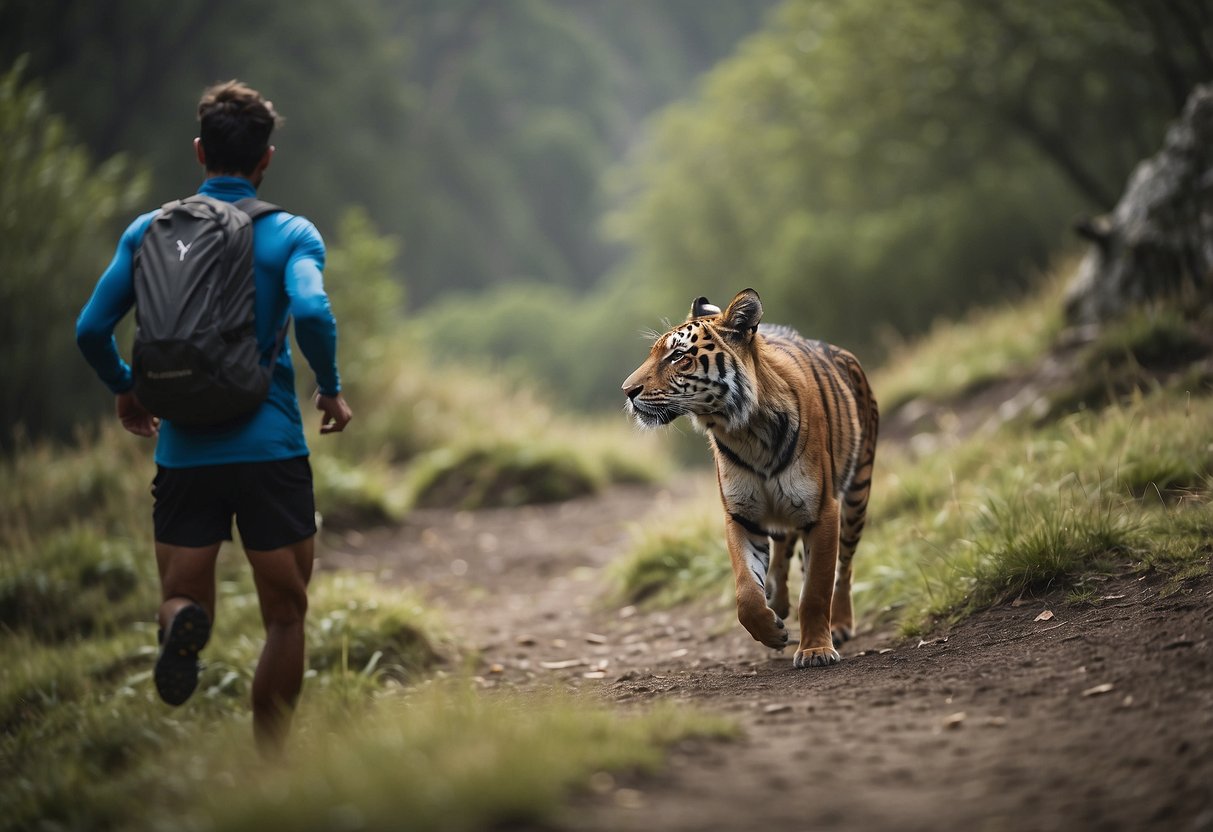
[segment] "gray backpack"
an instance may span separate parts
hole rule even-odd
[[[255,287],[252,248],[252,219],[282,209],[252,198],[230,203],[197,194],[165,205],[148,228],[134,259],[133,278],[136,309],[136,328],[132,363],[135,396],[154,415],[185,427],[212,427],[229,425],[251,415],[267,397],[274,364],[286,334],[283,328],[267,364],[258,348],[254,322]]]

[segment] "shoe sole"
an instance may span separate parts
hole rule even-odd
[[[209,639],[211,625],[208,616],[200,606],[192,604],[181,609],[170,622],[154,671],[155,686],[162,700],[172,706],[180,706],[192,695],[197,686],[199,672],[198,655]]]

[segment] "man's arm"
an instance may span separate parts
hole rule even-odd
[[[114,336],[115,327],[134,305],[134,296],[132,274],[134,254],[155,211],[138,218],[128,227],[119,242],[113,259],[98,281],[92,295],[80,313],[76,323],[76,339],[81,352],[103,382],[115,394],[125,393],[134,385],[130,367],[121,357]]]
[[[295,244],[286,267],[286,289],[290,302],[290,312],[295,321],[296,339],[305,358],[316,375],[318,387],[316,406],[323,414],[320,430],[322,434],[342,431],[353,416],[341,393],[340,379],[336,363],[336,323],[323,284],[323,268],[325,261],[325,248],[319,233],[310,222],[297,218],[302,224],[296,235]]]

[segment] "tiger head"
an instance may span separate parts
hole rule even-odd
[[[724,311],[701,296],[694,301],[686,321],[657,338],[646,361],[624,381],[622,388],[628,398],[627,406],[639,425],[649,427],[664,425],[683,415],[689,416],[698,429],[710,428],[718,424],[727,430],[736,430],[747,422],[755,406],[756,394],[753,375],[754,341],[762,313],[762,306],[758,293],[746,288],[735,297]]]

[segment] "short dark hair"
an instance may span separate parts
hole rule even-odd
[[[198,106],[201,144],[204,152],[207,171],[212,173],[251,174],[269,147],[270,134],[282,122],[271,102],[267,100],[256,90],[239,81],[233,80],[213,85],[205,90]]]

